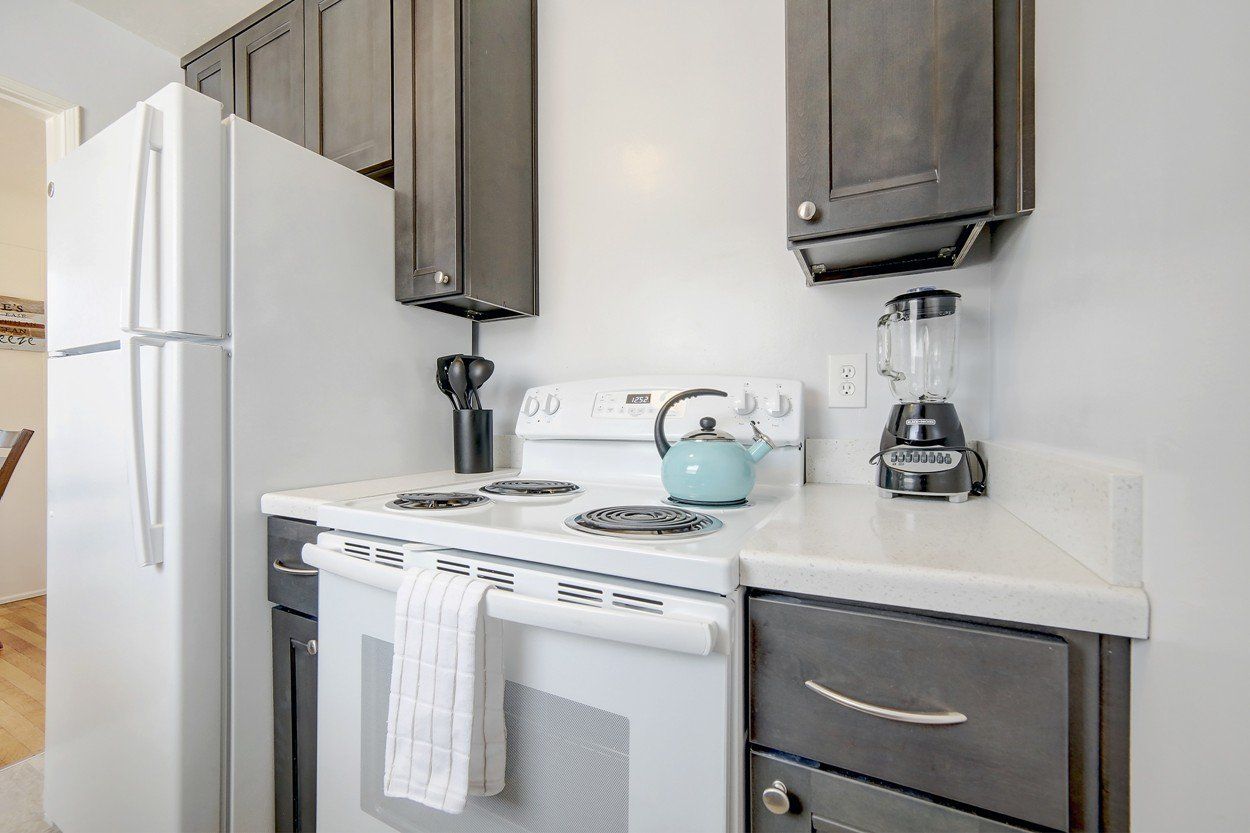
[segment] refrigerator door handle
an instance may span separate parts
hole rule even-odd
[[[128,434],[128,459],[131,508],[136,547],[140,567],[163,563],[163,522],[158,512],[154,510],[149,495],[144,428],[140,352],[143,347],[162,348],[166,342],[151,338],[131,337],[123,341],[128,382],[129,429]],[[156,475],[158,487],[162,480],[158,453]]]
[[[137,128],[133,149],[135,154],[132,164],[132,197],[130,221],[129,259],[126,287],[123,298],[121,329],[128,332],[160,333],[159,330],[141,328],[139,324],[141,295],[140,288],[148,184],[150,179],[150,154],[162,150],[159,112],[149,104],[141,101],[135,108]]]

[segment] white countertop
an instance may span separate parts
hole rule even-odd
[[[748,536],[741,550],[740,581],[745,587],[1140,638],[1148,636],[1149,606],[1143,589],[1109,584],[994,501],[975,497],[962,505],[908,498],[880,499],[872,486],[809,484]],[[321,504],[481,479],[482,475],[458,475],[448,469],[426,473],[271,493],[262,496],[263,513],[315,522]],[[516,474],[515,468],[494,471],[500,478]]]
[[[351,500],[379,495],[416,491],[432,486],[479,480],[489,475],[480,474],[458,474],[450,470],[438,470],[429,472],[371,480],[321,486],[264,494],[261,499],[261,511],[267,515],[287,517],[315,522],[318,508],[323,504]],[[516,475],[517,469],[497,469],[489,474],[501,478]]]
[[[808,484],[748,537],[741,552],[741,584],[755,588],[1141,638],[1148,636],[1148,600],[1142,588],[1116,586],[1105,581],[998,504],[986,498],[973,498],[961,505],[914,498],[880,499],[872,486]]]

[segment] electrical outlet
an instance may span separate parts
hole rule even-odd
[[[829,400],[829,408],[866,408],[866,354],[858,354],[832,354],[828,356]]]

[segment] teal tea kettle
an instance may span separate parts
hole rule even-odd
[[[680,401],[702,395],[726,397],[727,393],[718,389],[690,389],[676,394],[666,401],[657,414],[654,426],[654,439],[661,458],[661,480],[671,498],[678,502],[708,505],[734,505],[744,502],[755,484],[755,464],[775,447],[772,441],[751,422],[755,443],[748,449],[727,432],[717,429],[715,419],[706,416],[699,420],[699,429],[686,434],[676,444],[670,445],[664,434],[664,420],[670,409]]]

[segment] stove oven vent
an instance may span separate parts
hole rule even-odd
[[[397,548],[387,546],[370,544],[362,541],[344,541],[343,550],[346,554],[385,566],[399,568],[403,567],[404,559],[402,551]]]

